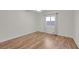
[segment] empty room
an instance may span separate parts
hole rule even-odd
[[[78,49],[79,47],[79,25],[78,27],[79,23],[79,10],[0,10],[0,49]]]

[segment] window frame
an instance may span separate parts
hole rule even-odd
[[[52,26],[50,25],[55,25],[56,20],[56,16],[46,16],[45,19],[46,24]],[[50,20],[48,21],[46,21],[46,17],[50,17]],[[53,21],[52,22],[51,17],[54,17],[55,20]]]

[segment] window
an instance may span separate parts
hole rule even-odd
[[[46,24],[49,25],[55,25],[55,20],[56,22],[55,16],[47,16],[45,20],[46,20]]]
[[[51,21],[55,21],[55,17],[50,17],[51,19]]]
[[[46,17],[46,22],[51,21],[50,18],[51,17]]]

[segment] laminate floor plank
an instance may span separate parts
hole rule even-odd
[[[31,33],[27,35],[26,35],[16,38],[2,42],[0,44],[0,49],[77,49],[78,48],[73,39],[69,37],[66,37],[54,34],[50,34],[43,32],[33,32],[35,33]]]

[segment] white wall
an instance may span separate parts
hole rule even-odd
[[[13,38],[23,35],[36,31],[37,31],[37,26],[36,28],[37,23],[36,25],[37,17],[36,19],[37,15],[37,14],[33,12],[27,11],[20,11],[22,10],[17,11],[19,10],[15,11],[17,10],[13,11],[8,10],[10,11],[6,10],[3,10],[5,11],[0,11],[0,41],[3,41]]]
[[[51,14],[58,13],[57,18],[57,34],[60,35],[73,37],[73,11],[69,10],[63,10],[65,11],[61,10],[63,11],[46,11],[42,13],[41,14],[41,18],[43,17],[42,14]],[[43,26],[43,21],[42,20],[44,19],[41,19],[40,27],[41,28],[40,31],[44,31]]]
[[[60,11],[58,15],[58,34],[61,35],[73,37],[73,15],[72,11]]]
[[[79,11],[75,10],[77,11],[74,11],[74,35],[75,43],[76,41],[78,48],[79,46]]]

